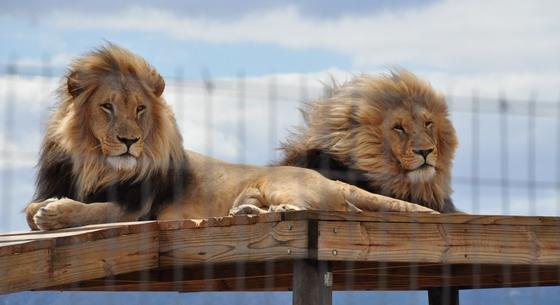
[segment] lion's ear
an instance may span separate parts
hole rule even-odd
[[[74,98],[75,98],[81,94],[84,90],[79,80],[78,73],[77,71],[72,71],[67,77],[67,89],[69,94]]]
[[[154,79],[153,88],[154,91],[152,92],[154,93],[156,97],[160,97],[162,94],[165,88],[165,82],[161,75],[159,73],[155,72],[153,72]]]

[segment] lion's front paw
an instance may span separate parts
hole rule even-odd
[[[48,199],[41,202],[33,202],[29,203],[25,209],[26,216],[26,220],[29,226],[32,230],[39,230],[39,228],[34,221],[34,217],[41,208],[44,207],[50,203],[58,200],[59,199],[52,198]]]
[[[70,199],[61,199],[49,203],[43,207],[40,208],[33,217],[34,222],[40,230],[53,230],[76,226],[79,220],[78,220],[83,203],[77,202]]]
[[[267,211],[256,206],[251,204],[242,204],[242,205],[231,208],[229,212],[230,215],[256,215],[264,213],[268,212]]]

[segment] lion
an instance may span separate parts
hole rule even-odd
[[[385,75],[377,76],[359,75],[342,85],[327,86],[327,96],[304,104],[302,109],[304,124],[296,129],[281,146],[284,155],[277,164],[303,167],[317,170],[326,177],[343,181],[371,192],[419,204],[444,213],[458,212],[450,197],[452,190],[450,185],[452,162],[458,144],[455,130],[448,117],[448,110],[444,97],[438,93],[427,83],[406,70],[395,70]]]
[[[141,57],[112,43],[101,47],[75,60],[70,66],[64,82],[59,89],[60,102],[49,121],[41,150],[34,198],[25,210],[29,226],[33,229],[50,230],[91,224],[156,219],[165,220],[189,218],[205,218],[222,216],[308,209],[322,209],[338,211],[385,210],[437,213],[424,207],[368,193],[350,185],[330,180],[311,170],[287,166],[267,167],[226,163],[183,148],[183,140],[172,112],[163,96],[165,81],[153,67]]]

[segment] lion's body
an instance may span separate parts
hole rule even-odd
[[[253,204],[261,209],[289,204],[300,209],[321,209],[321,207],[328,207],[333,210],[344,211],[348,210],[348,206],[344,200],[341,193],[336,191],[335,182],[322,177],[314,171],[303,171],[299,168],[289,167],[264,167],[229,163],[218,160],[190,151],[185,151],[188,157],[192,179],[189,190],[185,195],[183,202],[167,205],[157,216],[162,219],[202,218],[228,215],[232,207],[250,203],[254,200]]]
[[[343,85],[330,88],[330,93],[327,97],[308,103],[303,110],[305,125],[300,127],[282,146],[286,156],[279,164],[310,168],[318,171],[328,178],[341,180],[371,192],[423,205],[442,212],[456,212],[450,197],[452,191],[450,185],[452,161],[457,144],[455,131],[448,117],[448,110],[443,97],[434,91],[430,85],[406,71],[399,71],[387,76],[377,77],[362,75]]]
[[[143,59],[122,48],[110,45],[80,58],[71,65],[66,84],[60,88],[61,102],[50,120],[41,153],[35,198],[26,208],[27,219],[31,228],[48,230],[90,224],[117,221],[131,221],[144,218],[171,219],[216,217],[231,214],[251,214],[264,212],[306,209],[323,209],[341,211],[365,209],[374,210],[434,212],[423,207],[374,195],[348,185],[329,180],[312,170],[293,167],[262,167],[226,163],[183,149],[181,136],[172,112],[162,96],[165,84],[160,75]]]

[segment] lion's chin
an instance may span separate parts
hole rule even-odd
[[[435,175],[435,168],[432,166],[421,166],[423,167],[417,169],[413,171],[408,172],[408,178],[410,179],[411,183],[418,183],[427,182],[431,180],[432,180]]]
[[[110,165],[112,167],[117,170],[122,171],[126,171],[133,170],[137,165],[137,159],[134,157],[130,155],[127,155],[123,156],[113,156],[107,157],[107,161]]]

